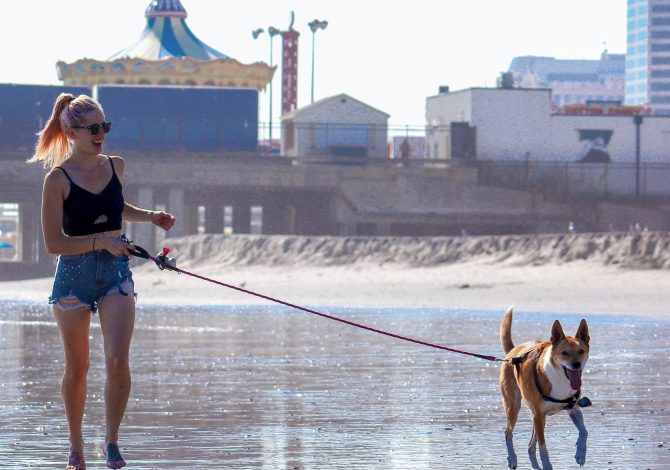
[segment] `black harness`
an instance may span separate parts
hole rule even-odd
[[[573,395],[565,399],[556,399],[544,393],[541,387],[537,370],[537,361],[540,356],[539,352],[531,356],[532,349],[521,356],[512,358],[511,361],[514,366],[519,376],[520,372],[520,365],[530,357],[534,360],[533,369],[535,385],[543,400],[554,403],[565,404],[564,409],[572,409],[576,404],[582,407],[587,407],[592,405],[591,401],[586,397],[580,398],[581,394],[581,390],[579,390]]]

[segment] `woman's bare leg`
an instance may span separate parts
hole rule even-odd
[[[53,310],[59,329],[65,355],[65,369],[63,377],[61,390],[69,429],[69,437],[71,448],[83,455],[83,447],[82,424],[87,391],[87,374],[89,366],[89,332],[91,315],[90,310],[83,308],[67,311],[62,310],[55,306]]]
[[[100,304],[99,312],[104,344],[106,366],[105,399],[106,421],[106,430],[105,443],[117,443],[120,425],[124,415],[128,401],[131,387],[131,377],[129,367],[129,349],[134,328],[135,310],[134,298],[132,292],[127,296],[116,294],[112,294],[105,297]]]

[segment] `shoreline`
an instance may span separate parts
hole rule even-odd
[[[390,264],[357,263],[343,266],[246,266],[197,264],[182,269],[228,284],[299,305],[362,308],[452,308],[498,310],[502,313],[511,305],[518,311],[530,311],[588,315],[609,314],[668,320],[670,316],[670,270],[639,270],[600,265],[589,261],[576,261],[564,264],[527,265],[521,266],[483,260],[476,260],[429,267],[412,267]],[[271,305],[269,301],[182,274],[160,270],[153,264],[147,263],[132,270],[139,304],[166,305]],[[46,302],[51,289],[51,277],[29,280],[0,282],[0,300],[15,301]]]

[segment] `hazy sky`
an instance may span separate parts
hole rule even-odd
[[[267,34],[254,41],[250,32],[257,27],[288,29],[291,9],[296,13],[295,29],[301,32],[299,51],[298,107],[310,103],[312,33],[306,24],[313,19],[328,20],[328,29],[316,33],[315,100],[344,92],[391,115],[391,124],[423,125],[425,98],[437,93],[438,85],[448,85],[454,90],[478,86],[494,86],[496,77],[508,67],[513,57],[523,55],[541,55],[567,59],[597,59],[605,47],[612,53],[624,53],[626,44],[626,0],[413,0],[409,1],[345,0],[181,0],[189,15],[186,23],[204,43],[242,62],[269,61],[270,43]],[[104,59],[138,40],[145,24],[144,12],[150,0],[35,0],[29,1],[3,0],[0,18],[0,40],[3,64],[0,70],[0,83],[59,84],[55,68],[56,60],[71,62],[84,57]],[[268,95],[260,94],[260,121],[267,121]],[[275,76],[275,111],[279,110],[280,68]],[[280,40],[277,36],[274,45],[274,62],[280,62]]]

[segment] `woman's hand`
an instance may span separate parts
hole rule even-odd
[[[132,245],[118,238],[112,237],[95,237],[95,249],[105,249],[111,254],[116,257],[127,256],[131,256],[133,249]]]
[[[150,222],[155,225],[167,231],[171,229],[174,224],[175,220],[174,216],[168,213],[160,211],[152,211],[150,214]]]

